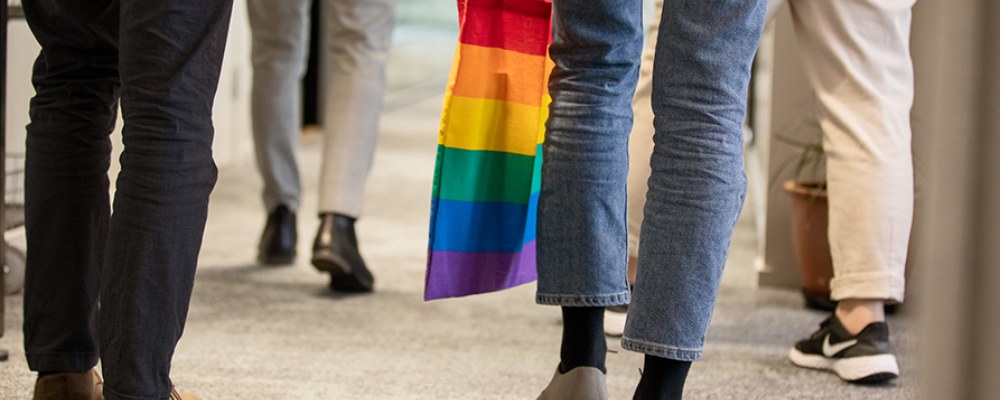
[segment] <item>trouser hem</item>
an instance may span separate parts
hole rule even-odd
[[[905,279],[903,275],[884,272],[876,273],[860,273],[839,275],[831,281],[831,298],[837,301],[845,299],[882,299],[893,302],[903,302],[905,295]]]
[[[169,399],[170,393],[168,392],[162,396],[154,397],[138,397],[125,395],[114,392],[114,391],[106,386],[103,388],[104,400],[162,400]]]
[[[627,304],[630,302],[630,294],[628,290],[612,294],[590,295],[566,294],[536,294],[536,303],[542,305],[550,305],[568,307],[603,307]]]
[[[317,214],[321,216],[325,214],[333,214],[340,215],[355,219],[359,219],[361,215],[361,207],[354,208],[348,207],[319,207]]]
[[[32,371],[73,372],[79,373],[88,371],[96,366],[98,361],[98,355],[95,353],[61,354],[49,354],[27,353],[26,357],[29,367]]]
[[[625,337],[621,343],[623,348],[630,351],[637,352],[658,357],[681,361],[695,361],[702,358],[702,349],[688,349],[678,348],[661,344],[643,341]]]
[[[283,205],[287,207],[292,213],[297,213],[300,206],[300,201],[297,199],[293,200],[289,199],[279,199],[281,198],[269,199],[269,198],[264,200],[264,204],[267,211],[269,213],[273,212],[278,206]]]

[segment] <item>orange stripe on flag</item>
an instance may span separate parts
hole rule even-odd
[[[553,64],[547,57],[532,55],[501,49],[462,44],[458,50],[458,67],[454,74],[452,91],[455,95],[470,98],[499,100],[533,106],[541,106],[543,97],[547,92],[546,81]]]

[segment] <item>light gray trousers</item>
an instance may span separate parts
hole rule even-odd
[[[319,0],[322,8],[320,42],[321,122],[325,135],[320,187],[319,213],[333,212],[357,218],[361,214],[364,186],[373,158],[385,84],[385,70],[394,22],[395,0]],[[301,80],[305,72],[308,48],[311,0],[247,0],[252,37],[253,86],[252,91],[252,121],[257,161],[264,181],[263,201],[269,211],[282,204],[294,211],[300,207],[301,185],[298,167],[298,146],[301,127]]]

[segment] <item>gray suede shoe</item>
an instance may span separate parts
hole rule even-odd
[[[593,367],[577,367],[562,375],[557,369],[550,383],[539,396],[536,400],[608,400],[605,372]]]

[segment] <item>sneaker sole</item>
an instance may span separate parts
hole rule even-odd
[[[881,383],[898,377],[899,369],[895,355],[887,354],[839,359],[828,358],[820,355],[806,354],[794,348],[789,352],[789,358],[792,363],[800,367],[820,370],[831,371],[845,381],[853,383]]]

